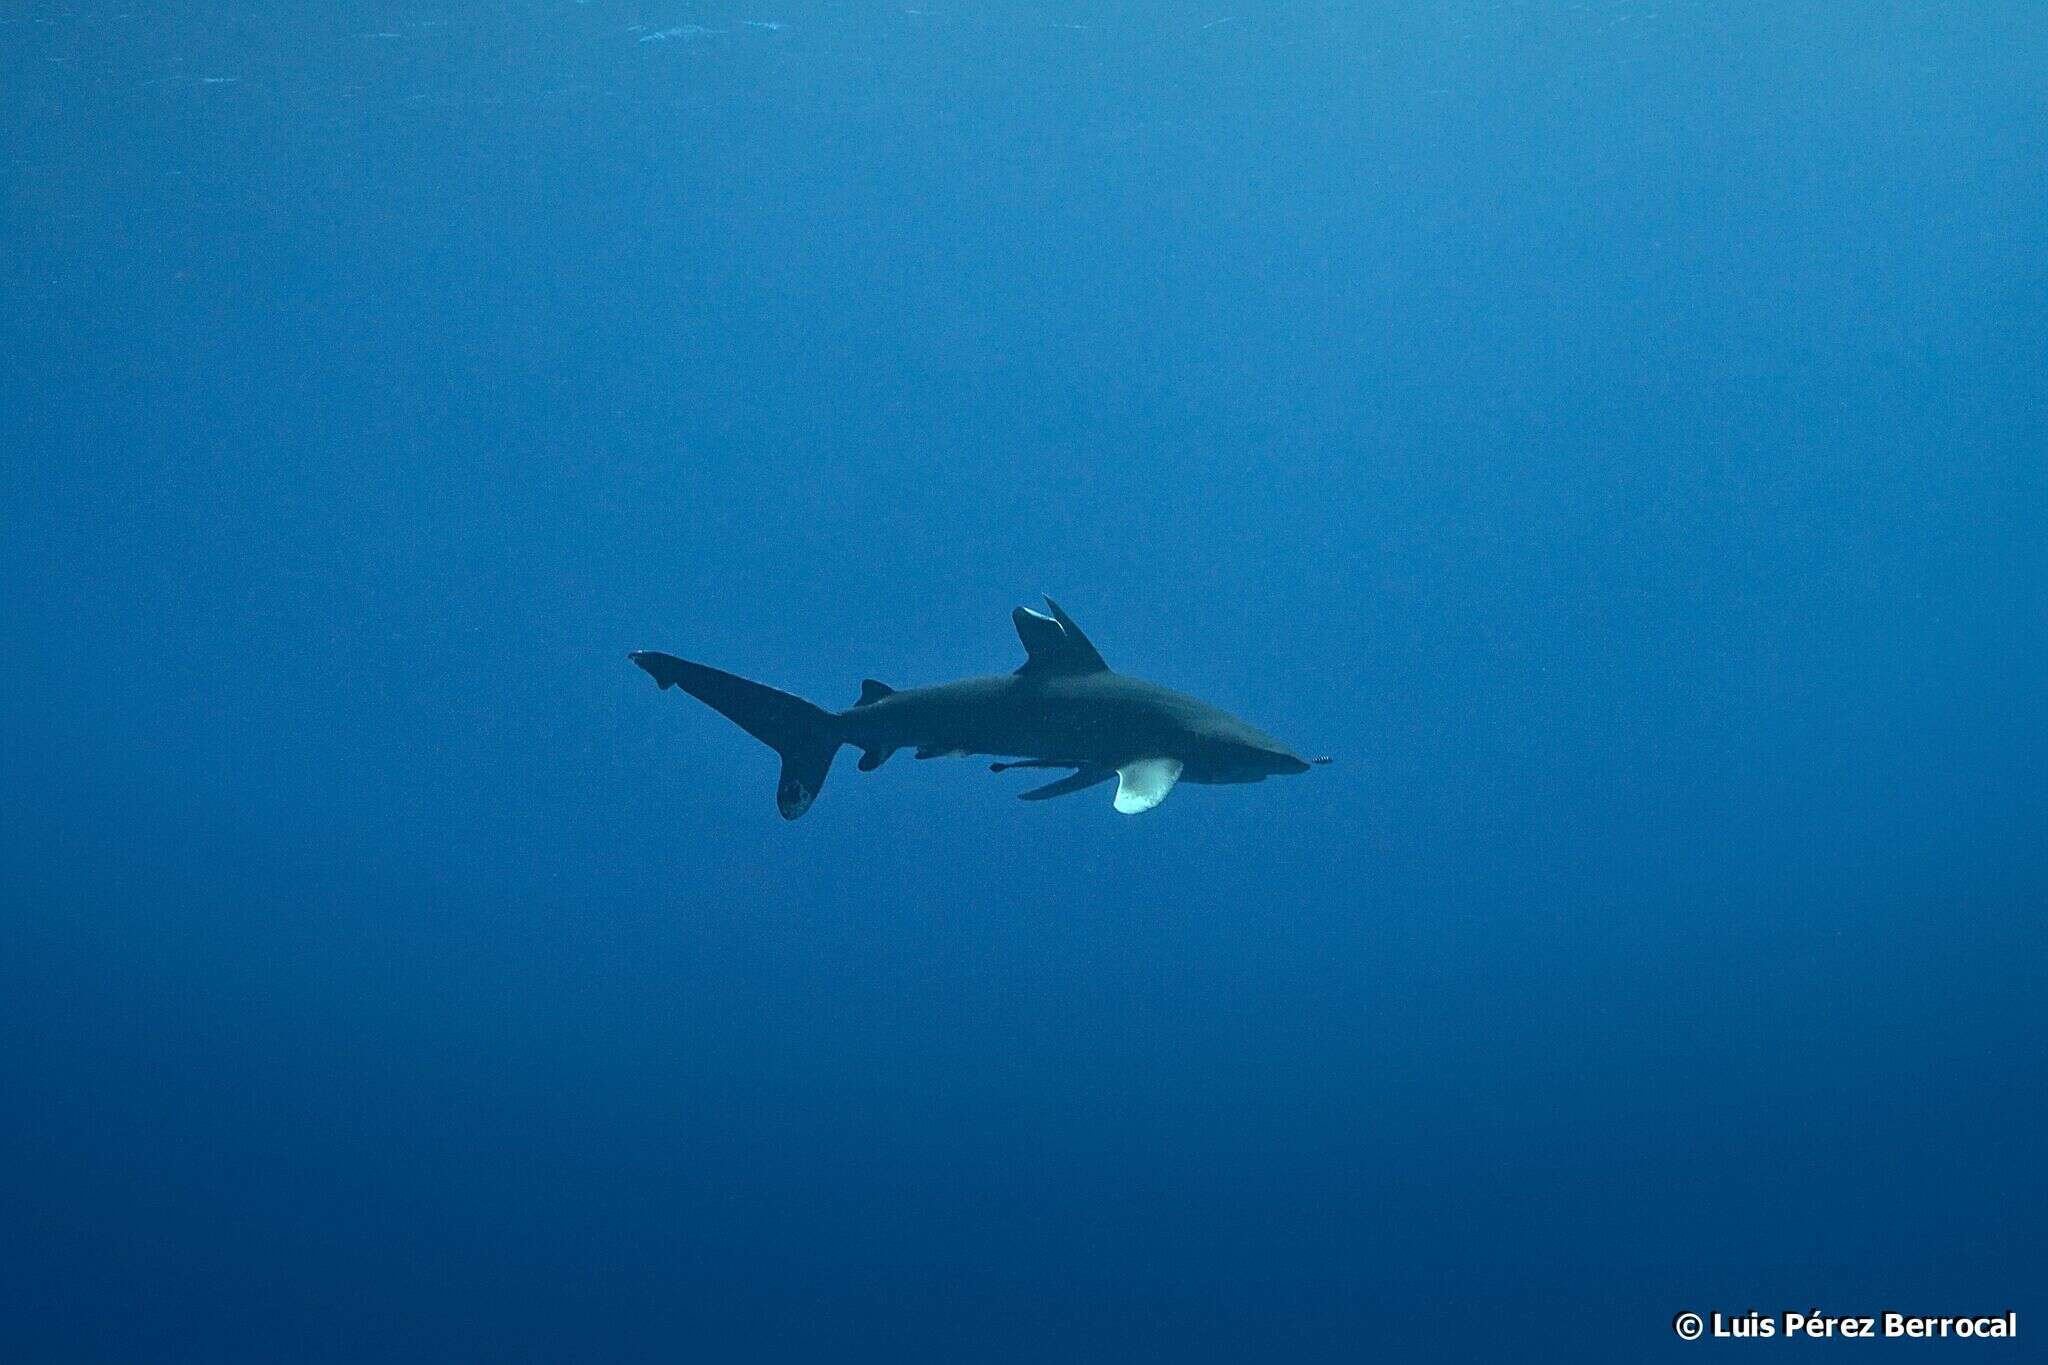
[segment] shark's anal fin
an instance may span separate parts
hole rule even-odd
[[[1183,764],[1179,759],[1161,757],[1135,760],[1115,770],[1119,783],[1113,806],[1119,813],[1130,814],[1140,813],[1158,806],[1171,791],[1181,775]]]
[[[879,747],[865,750],[857,765],[858,771],[871,772],[882,766],[896,751],[894,747]]]
[[[859,697],[854,704],[857,707],[869,706],[893,694],[895,689],[872,678],[862,680]]]
[[[1062,779],[1021,793],[1020,799],[1028,801],[1042,801],[1084,790],[1105,782],[1117,774],[1115,770],[1104,768],[1083,768]],[[1027,766],[1022,763],[1009,766]]]
[[[1016,673],[1029,676],[1096,673],[1109,671],[1100,654],[1059,606],[1048,597],[1046,603],[1051,616],[1022,606],[1013,610],[1013,622],[1029,657]]]

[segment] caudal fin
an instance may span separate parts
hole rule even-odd
[[[722,671],[661,653],[641,651],[628,656],[663,688],[680,687],[777,751],[783,761],[776,799],[783,818],[793,821],[804,813],[817,795],[840,746],[833,715],[803,699]]]

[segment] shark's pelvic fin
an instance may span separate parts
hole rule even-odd
[[[1116,775],[1115,770],[1106,768],[1083,768],[1059,780],[1021,793],[1020,799],[1028,801],[1042,801],[1084,790],[1105,782]]]
[[[1161,803],[1175,786],[1184,767],[1179,759],[1161,757],[1135,760],[1115,770],[1119,783],[1113,806],[1119,813],[1134,814],[1149,810]]]
[[[1027,662],[1015,671],[1023,675],[1085,674],[1109,671],[1107,665],[1093,645],[1057,604],[1047,596],[1045,600],[1051,616],[1020,606],[1013,611],[1013,621],[1027,653]]]

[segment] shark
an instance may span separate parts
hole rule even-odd
[[[636,651],[627,656],[663,689],[680,688],[776,751],[782,760],[776,803],[785,820],[796,820],[812,806],[841,747],[860,749],[859,771],[873,772],[900,750],[911,749],[918,759],[979,755],[997,758],[990,770],[1068,769],[1068,775],[1020,794],[1025,801],[1044,801],[1115,781],[1114,810],[1133,815],[1159,806],[1178,783],[1239,784],[1310,771],[1330,758],[1303,759],[1279,741],[1219,708],[1149,681],[1117,673],[1059,604],[1046,596],[1044,613],[1021,605],[1011,615],[1027,659],[1012,673],[900,689],[866,678],[854,705],[837,713],[758,682],[662,652]]]

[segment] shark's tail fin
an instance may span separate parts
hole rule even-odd
[[[798,697],[715,669],[658,652],[631,653],[630,659],[649,674],[663,690],[677,685],[777,751],[783,762],[777,793],[778,808],[785,819],[794,820],[807,810],[820,789],[841,743],[832,714]]]

